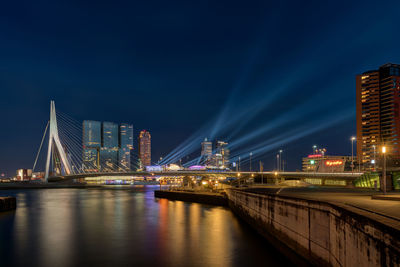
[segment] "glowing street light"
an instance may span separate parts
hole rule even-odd
[[[279,150],[279,170],[280,172],[283,168],[282,167],[282,154],[283,150]]]
[[[250,159],[250,173],[252,170],[252,157],[253,153],[251,152],[249,153]]]
[[[357,138],[353,136],[352,138],[351,136],[351,149],[352,151],[351,162],[352,174],[354,171],[354,167],[353,152],[353,143],[356,139]]]
[[[383,194],[386,194],[386,147],[384,146],[382,147],[383,161],[383,176],[382,174],[383,178]]]
[[[277,169],[279,172],[279,166],[280,162],[279,158],[279,154],[276,155],[277,161]]]
[[[374,164],[374,172],[376,169],[376,147],[377,146],[373,145],[372,146],[374,150],[374,157],[373,161],[370,162]]]

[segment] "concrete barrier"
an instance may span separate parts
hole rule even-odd
[[[0,197],[0,212],[12,210],[15,210],[16,208],[16,198],[14,197]]]
[[[228,189],[227,194],[229,201],[229,205],[234,212],[246,221],[273,243],[287,248],[313,265],[336,266],[400,266],[400,227],[392,227],[340,206],[324,202],[284,196],[256,194],[235,189]]]

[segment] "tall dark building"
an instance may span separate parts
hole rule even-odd
[[[119,143],[119,129],[118,124],[111,122],[102,122],[102,146],[100,152],[100,160],[102,171],[114,171],[118,169],[118,165]]]
[[[366,167],[373,167],[378,154],[383,145],[387,146],[388,155],[393,159],[400,159],[400,145],[399,141],[400,131],[400,65],[389,63],[381,66],[378,70],[368,71],[356,76],[356,97],[357,101],[356,105],[357,115],[357,156],[361,163]]]
[[[97,171],[100,166],[100,159],[99,155],[102,141],[101,134],[101,122],[97,121],[85,120],[83,123],[83,151],[82,160],[83,164],[83,168],[88,171]]]
[[[131,161],[130,157],[130,153],[133,148],[133,126],[125,123],[120,125],[112,122],[104,122],[85,120],[83,123],[83,153],[82,158],[83,164],[83,168],[88,171],[102,171],[106,172],[122,170],[130,170]]]
[[[138,146],[139,158],[143,167],[152,165],[151,164],[151,136],[149,132],[145,130],[143,130],[140,132],[139,139],[139,144]]]
[[[227,147],[228,143],[227,143],[223,141],[217,141],[216,144],[216,152],[215,154],[216,158],[216,162],[215,166],[216,166],[220,168],[228,168],[229,166],[229,161],[230,151]]]
[[[126,170],[130,170],[131,168],[131,152],[133,149],[133,125],[122,123],[119,128],[119,138],[120,142],[119,159],[119,164],[120,168]]]
[[[209,165],[212,157],[212,142],[205,138],[203,142],[201,144],[202,149],[201,150],[201,161],[207,165]]]

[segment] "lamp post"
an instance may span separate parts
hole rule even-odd
[[[382,174],[383,180],[382,184],[383,186],[383,194],[386,194],[386,147],[384,146],[382,147],[383,161],[383,176]]]
[[[279,154],[276,155],[277,159],[277,171],[279,171]]]
[[[279,170],[280,170],[284,169],[282,167],[282,154],[283,150],[279,150]]]
[[[355,137],[351,137],[351,152],[352,150],[351,162],[352,174],[354,171],[354,167],[353,152],[353,144],[356,139]]]
[[[240,159],[241,159],[239,155],[238,160],[238,167],[240,173]]]
[[[313,145],[313,154],[316,154],[317,145]]]
[[[375,172],[376,168],[376,147],[377,146],[373,145],[374,153],[374,163],[373,161],[374,167],[373,168]]]
[[[250,158],[250,173],[252,170],[252,154],[254,153],[250,152],[249,154]]]

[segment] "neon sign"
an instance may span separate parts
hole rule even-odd
[[[341,160],[327,160],[326,162],[325,160],[325,165],[328,166],[338,166],[343,164],[343,161]]]
[[[308,155],[308,158],[313,158],[322,157],[322,154],[312,154]]]

